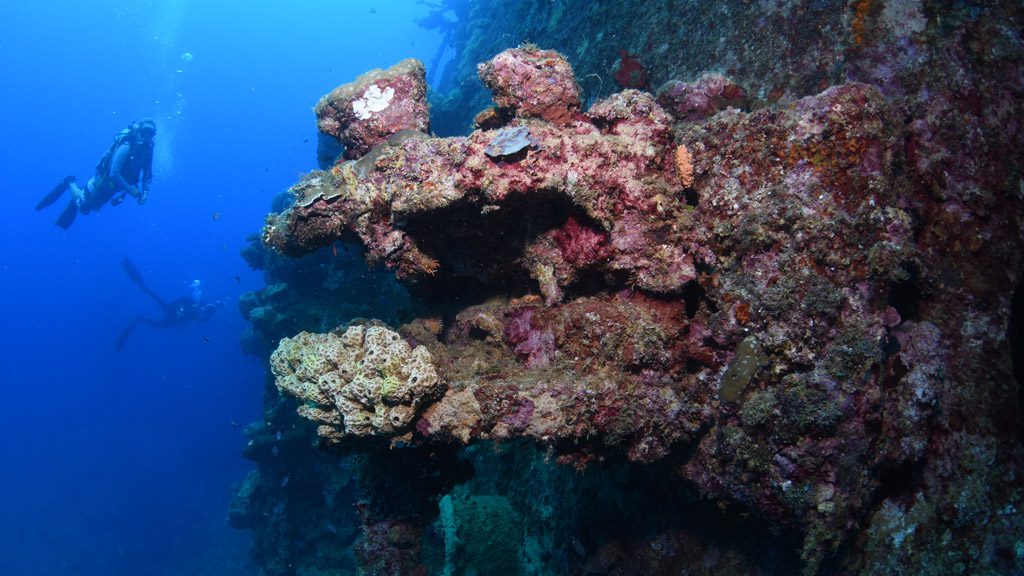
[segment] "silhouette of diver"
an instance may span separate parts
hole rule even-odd
[[[166,302],[145,284],[139,271],[127,257],[121,261],[121,266],[129,279],[160,306],[164,315],[158,319],[147,318],[139,315],[121,332],[115,343],[115,350],[120,351],[137,326],[143,324],[159,329],[167,328],[171,326],[202,322],[210,319],[221,303],[203,303],[198,280],[193,282],[192,286],[193,290],[192,294]]]

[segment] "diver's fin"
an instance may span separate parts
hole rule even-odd
[[[70,183],[74,181],[74,176],[68,176],[58,184],[37,203],[34,210],[39,211],[51,205],[55,202],[68,190]]]
[[[126,257],[121,260],[121,267],[132,282],[141,287],[146,288],[140,272],[134,264]]]
[[[121,266],[124,271],[131,281],[135,284],[159,305],[161,308],[166,309],[167,305],[162,298],[146,286],[140,272],[134,264],[126,257],[121,260]]]
[[[66,231],[73,223],[79,211],[78,205],[73,198],[54,223]]]
[[[128,339],[131,335],[139,320],[135,319],[121,332],[115,342],[115,351],[120,352]]]

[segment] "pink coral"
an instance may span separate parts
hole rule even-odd
[[[521,47],[504,51],[478,67],[479,74],[485,85],[492,90],[495,102],[501,107],[514,110],[518,116],[540,118],[555,124],[568,124],[580,109],[579,91],[570,64],[562,55],[554,51],[527,47]]]
[[[552,236],[559,249],[564,260],[571,264],[585,264],[598,261],[607,257],[607,249],[605,235],[590,228],[582,226],[575,218],[570,217],[562,228],[553,231]]]

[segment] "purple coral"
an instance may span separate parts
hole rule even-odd
[[[505,337],[512,346],[517,354],[524,358],[527,367],[535,368],[549,365],[553,359],[556,349],[554,336],[550,331],[535,328],[531,322],[535,310],[530,307],[524,307],[512,313],[505,329]]]

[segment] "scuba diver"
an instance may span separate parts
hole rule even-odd
[[[68,176],[40,200],[34,210],[39,211],[56,202],[70,189],[73,197],[54,223],[66,231],[71,226],[79,212],[83,214],[98,210],[109,202],[113,207],[121,204],[127,195],[136,198],[140,205],[146,202],[152,178],[152,164],[156,126],[153,120],[146,119],[133,123],[118,134],[105,154],[97,163],[95,175],[82,187],[77,185],[74,176]]]
[[[204,303],[202,299],[201,282],[195,279],[190,285],[191,293],[166,303],[162,298],[146,286],[139,271],[128,258],[124,258],[121,263],[121,267],[132,282],[157,303],[164,313],[160,319],[152,319],[141,316],[137,316],[120,334],[115,343],[115,350],[120,351],[134,330],[140,323],[159,329],[167,328],[171,326],[202,322],[210,319],[217,308],[224,304],[220,302]]]

